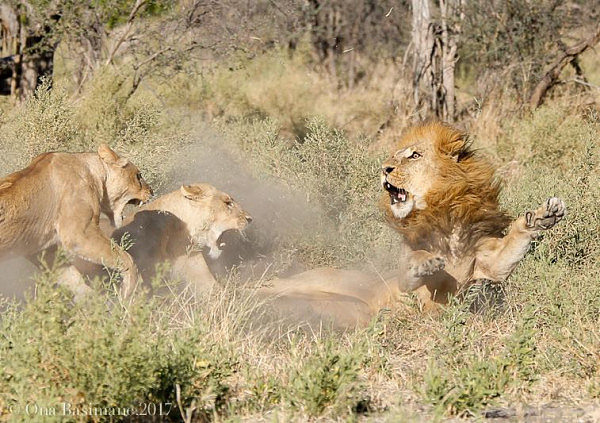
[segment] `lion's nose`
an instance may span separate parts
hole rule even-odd
[[[249,215],[246,215],[245,217],[248,223],[252,222],[253,218]]]
[[[395,169],[395,167],[389,166],[384,166],[383,169],[384,174],[388,175],[388,174],[392,173]]]

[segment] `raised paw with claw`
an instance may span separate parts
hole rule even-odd
[[[537,231],[550,229],[564,217],[566,213],[566,207],[563,201],[559,198],[555,197],[551,197],[541,206],[534,212],[532,211],[526,212],[525,217],[526,223],[526,227]]]
[[[435,273],[444,269],[445,267],[445,260],[440,257],[431,257],[419,262],[411,265],[409,269],[414,277],[421,277],[433,275]]]

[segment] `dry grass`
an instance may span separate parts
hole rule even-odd
[[[222,289],[197,304],[185,291],[151,299],[141,296],[128,308],[117,304],[111,284],[96,284],[97,295],[84,304],[73,305],[69,294],[53,286],[56,276],[51,269],[38,276],[36,295],[18,306],[4,302],[0,340],[0,420],[24,420],[24,414],[9,414],[9,408],[34,403],[50,407],[66,403],[104,407],[172,403],[168,420],[179,421],[189,415],[193,421],[247,420],[326,421],[337,420],[420,421],[475,415],[495,407],[525,408],[550,404],[568,407],[597,404],[600,393],[598,314],[600,310],[600,254],[598,202],[600,195],[600,119],[592,106],[571,107],[571,93],[530,115],[501,117],[510,108],[501,101],[485,103],[470,125],[476,145],[509,169],[502,203],[515,216],[535,207],[551,194],[565,198],[569,211],[567,218],[540,240],[503,287],[501,302],[479,313],[469,312],[469,300],[453,301],[440,315],[423,315],[414,304],[384,312],[367,328],[343,334],[258,324],[266,312],[240,286],[235,272],[221,280]],[[58,91],[42,92],[24,106],[2,114],[0,137],[3,153],[9,153],[1,171],[7,172],[29,161],[32,155],[46,149],[89,149],[106,140],[134,160],[158,187],[165,186],[182,146],[192,144],[209,149],[213,146],[191,126],[199,109],[214,117],[209,123],[223,147],[244,164],[244,169],[268,188],[289,187],[293,203],[312,208],[318,219],[270,240],[270,268],[285,271],[294,260],[309,268],[317,265],[393,267],[397,239],[377,211],[379,154],[376,138],[356,136],[356,132],[374,134],[388,107],[383,94],[390,85],[339,94],[299,59],[272,54],[230,71],[222,67],[195,80],[177,79],[170,95],[157,98],[143,91],[127,102],[111,85],[111,74],[100,75],[78,100]],[[104,417],[71,416],[74,421],[111,420]],[[184,86],[190,87],[178,102],[175,95]],[[63,420],[64,416],[45,416],[46,421]],[[226,174],[239,172],[227,166]],[[408,122],[399,118],[398,128]]]
[[[196,75],[182,74],[176,76],[165,85],[159,84],[156,89],[165,96],[167,103],[178,108],[184,105],[197,109],[209,119],[218,118],[228,120],[275,118],[285,136],[302,138],[306,133],[306,121],[318,116],[330,125],[347,131],[354,136],[363,135],[374,136],[382,125],[395,115],[405,115],[405,104],[394,99],[401,98],[405,87],[404,81],[396,76],[396,65],[383,63],[374,67],[369,79],[365,84],[351,90],[337,90],[334,82],[327,75],[317,72],[309,62],[306,46],[302,45],[292,56],[286,51],[275,51],[250,59],[241,58],[237,61],[209,68],[201,68]],[[394,97],[390,98],[390,92],[395,92]]]

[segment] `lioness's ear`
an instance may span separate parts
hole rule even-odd
[[[106,144],[102,143],[98,149],[98,153],[101,158],[105,163],[116,166],[121,167],[125,167],[128,163],[127,159],[121,158]]]
[[[205,192],[202,188],[201,186],[195,185],[182,185],[180,189],[180,191],[185,198],[192,200],[198,200],[204,197],[206,193]]]

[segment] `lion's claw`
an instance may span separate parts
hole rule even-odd
[[[566,207],[563,201],[560,198],[552,197],[547,199],[544,205],[543,205],[534,212],[527,212],[525,216],[526,220],[526,227],[536,230],[546,230],[551,228],[565,216],[566,212]]]
[[[431,257],[420,263],[412,265],[409,270],[413,273],[413,276],[418,277],[428,276],[432,275],[437,272],[443,270],[445,267],[445,260],[440,257]]]

